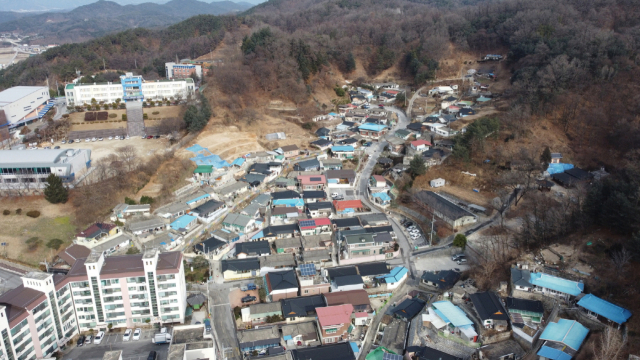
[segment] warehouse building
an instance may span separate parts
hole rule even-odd
[[[194,80],[190,78],[174,80],[166,80],[146,81],[140,76],[135,76],[131,73],[127,73],[120,77],[120,83],[115,82],[86,84],[70,84],[66,85],[65,92],[66,101],[68,106],[72,106],[84,104],[90,104],[93,98],[98,102],[113,103],[118,99],[126,101],[140,101],[146,99],[159,100],[180,97],[185,98],[189,95],[194,93],[195,89]]]
[[[0,151],[0,189],[11,189],[21,185],[24,188],[44,188],[46,184],[46,178],[52,173],[63,179],[63,182],[70,183],[74,181],[76,177],[88,169],[91,163],[91,150],[85,149],[41,149],[36,151],[16,150],[4,150]]]
[[[47,87],[41,86],[16,86],[0,92],[0,119],[5,118],[7,126],[12,127],[25,122],[39,118],[38,108],[49,100],[50,96]]]

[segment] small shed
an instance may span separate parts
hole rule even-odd
[[[199,310],[200,308],[204,303],[206,299],[206,298],[203,294],[197,293],[199,294],[193,294],[186,298],[188,304],[195,310]]]
[[[434,188],[445,186],[445,180],[441,178],[437,178],[430,181],[430,186]]]

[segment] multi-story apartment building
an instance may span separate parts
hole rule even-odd
[[[203,73],[203,69],[201,65],[191,63],[181,62],[183,63],[167,62],[165,66],[166,79],[183,79],[191,77],[192,74],[196,74],[198,78],[202,78]],[[207,69],[205,67],[205,73],[208,73]]]
[[[2,340],[0,346],[0,359],[17,360],[30,360],[38,358],[47,358],[63,344],[67,343],[79,331],[69,286],[64,280],[65,276],[38,272],[31,272],[22,277],[23,284],[5,293],[0,296],[0,336]]]
[[[195,86],[192,78],[169,80],[146,81],[140,76],[135,76],[131,73],[126,73],[126,75],[122,75],[120,83],[115,82],[86,84],[68,84],[65,89],[65,94],[67,105],[71,106],[85,104],[90,104],[93,98],[98,102],[113,103],[118,99],[126,101],[138,101],[146,99],[159,100],[179,97],[184,98],[194,93]]]

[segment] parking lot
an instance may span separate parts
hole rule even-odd
[[[157,352],[159,360],[167,360],[168,344],[158,345],[151,342],[152,337],[158,332],[156,329],[143,329],[139,340],[133,340],[133,336],[128,342],[123,341],[123,337],[124,331],[106,333],[104,338],[100,344],[86,344],[80,347],[75,344],[70,344],[69,350],[63,357],[63,359],[73,360],[84,359],[88,360],[101,359],[106,351],[123,350],[123,360],[146,360],[149,352],[153,350]]]
[[[229,294],[229,302],[231,307],[234,308],[238,306],[242,307],[250,305],[250,304],[259,303],[259,295],[258,290],[251,290],[244,292],[239,289],[233,289]],[[256,296],[256,301],[251,302],[242,304],[241,299],[247,295]]]

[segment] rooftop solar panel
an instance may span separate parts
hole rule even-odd
[[[316,274],[315,265],[313,264],[304,264],[299,266],[301,276],[312,276]]]
[[[383,360],[401,360],[404,358],[400,355],[398,355],[385,352],[383,355]]]
[[[315,220],[304,220],[299,222],[300,227],[315,226]]]
[[[311,176],[310,181],[320,181],[323,179],[320,177],[312,177]]]

